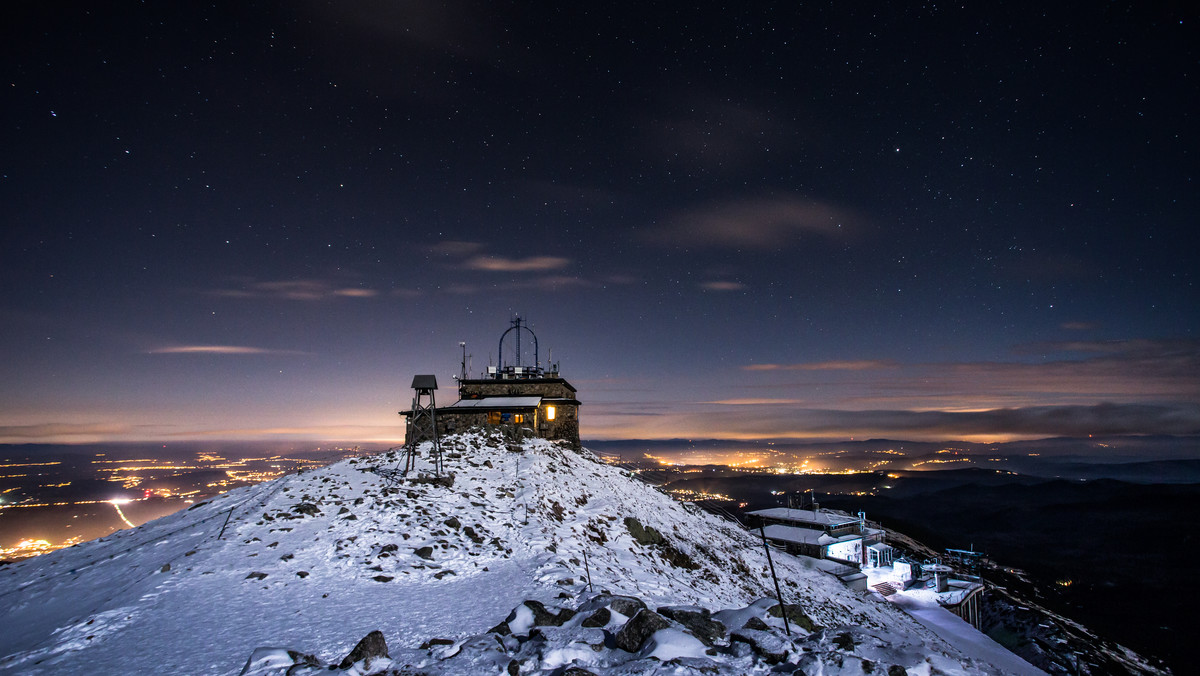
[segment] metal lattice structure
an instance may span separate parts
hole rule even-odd
[[[406,475],[415,468],[419,445],[428,440],[432,445],[430,456],[434,466],[434,473],[440,477],[443,469],[439,435],[436,418],[436,406],[434,393],[437,388],[436,377],[432,375],[415,375],[411,386],[415,392],[412,402],[412,408],[407,420],[406,439],[405,447],[406,453],[404,474]]]

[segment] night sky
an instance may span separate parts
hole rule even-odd
[[[812,438],[1001,439],[1058,435],[1200,433],[1200,296],[1197,292],[1199,13],[1192,3],[768,3],[196,2],[8,3],[0,11],[0,280],[0,442],[284,438],[399,441],[413,374],[436,373],[448,404],[465,340],[475,374],[487,366],[514,312],[529,320],[541,350],[580,391],[583,438]]]

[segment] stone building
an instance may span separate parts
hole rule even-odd
[[[560,376],[557,363],[544,368],[540,364],[536,335],[517,317],[500,339],[498,366],[491,366],[478,378],[465,378],[466,361],[464,356],[463,377],[457,378],[459,400],[448,406],[436,407],[435,418],[439,434],[461,432],[473,427],[496,428],[515,433],[526,433],[543,439],[568,441],[576,450],[580,447],[579,428],[579,408],[581,404],[576,395],[577,391],[568,381]],[[533,338],[533,366],[521,364],[521,336],[523,331]],[[515,351],[505,352],[506,339],[516,341]],[[400,412],[409,417],[410,412]]]

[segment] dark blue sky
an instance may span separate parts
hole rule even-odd
[[[292,436],[364,440],[398,438],[412,374],[436,372],[450,401],[462,340],[482,370],[513,313],[524,315],[581,394],[584,437],[800,437],[1000,438],[1065,434],[1200,433],[1200,352],[1195,236],[1197,221],[1197,11],[1181,3],[1013,3],[969,9],[924,3],[719,6],[633,3],[569,8],[559,3],[220,3],[206,6],[118,3],[11,3],[3,11],[0,182],[0,327],[0,441]]]

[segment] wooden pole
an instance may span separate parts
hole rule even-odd
[[[765,551],[776,591],[779,604],[785,627],[785,632],[790,638],[790,629],[786,612],[786,608],[783,601],[779,582],[770,552],[770,548],[765,533],[765,529],[762,523],[760,523],[760,533],[762,537]]]

